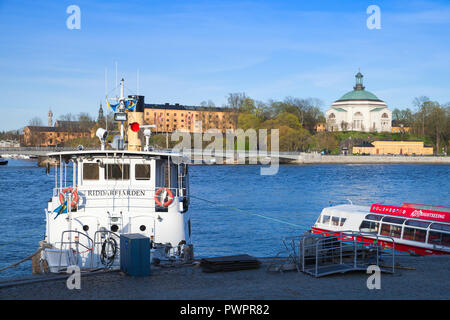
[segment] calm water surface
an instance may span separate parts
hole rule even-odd
[[[427,203],[439,205],[449,205],[450,185],[450,166],[446,165],[311,165],[299,166],[289,165],[281,166],[277,175],[260,176],[260,166],[190,166],[191,195],[215,202],[218,206],[195,198],[191,198],[192,235],[196,257],[216,256],[243,253],[259,256],[274,256],[282,247],[282,237],[303,233],[313,224],[323,207],[329,206],[329,202],[344,203],[349,199],[355,204],[368,205],[375,203],[399,205],[403,202]],[[0,269],[25,257],[35,251],[45,232],[44,210],[54,185],[54,175],[47,176],[44,168],[38,168],[36,162],[24,160],[10,160],[7,166],[0,166]],[[15,276],[27,276],[31,274],[31,262],[29,261],[16,268],[0,272],[0,278]],[[253,215],[262,215],[287,222],[283,223]]]

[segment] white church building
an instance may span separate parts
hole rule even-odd
[[[356,84],[353,91],[347,93],[333,103],[330,109],[326,111],[327,131],[351,131],[378,132],[391,132],[392,111],[388,109],[386,103],[370,92],[365,90],[363,83],[363,76],[359,71],[356,75]]]

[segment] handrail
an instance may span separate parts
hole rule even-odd
[[[389,271],[394,273],[395,267],[395,241],[394,237],[376,235],[348,230],[349,231],[335,231],[319,233],[310,233],[298,236],[284,238],[283,242],[289,255],[296,262],[298,270],[318,276],[331,273],[349,269],[358,270],[369,263],[375,258],[374,263],[379,267],[381,255],[393,261]],[[389,250],[384,249],[386,243],[390,244]],[[333,269],[332,265],[342,265]],[[290,241],[290,247],[287,245]],[[297,255],[297,248],[299,251]]]
[[[91,268],[92,266],[92,260],[93,248],[92,246],[93,242],[91,238],[87,235],[77,230],[66,230],[61,233],[60,252],[60,254],[58,268],[58,272],[60,271],[61,267],[61,262],[63,250],[63,244],[69,244],[69,249],[67,250],[73,250],[72,247],[72,243],[75,243],[77,247],[77,253],[81,253],[78,250],[78,246],[80,245],[88,250],[91,260]],[[72,241],[70,235],[69,237],[69,241],[64,241],[64,235],[67,233],[75,233],[79,235],[81,234],[82,235],[88,239],[88,245],[92,245],[90,247],[86,246],[82,243],[79,242],[79,238],[78,237],[78,241]],[[78,265],[78,256],[76,256],[76,259],[75,264]],[[70,258],[69,255],[68,258]]]

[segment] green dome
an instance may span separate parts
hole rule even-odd
[[[344,95],[339,99],[336,101],[355,100],[364,100],[381,101],[377,96],[370,92],[365,90],[354,90],[349,92]]]
[[[353,91],[348,92],[335,102],[341,101],[356,100],[363,100],[378,101],[383,102],[379,98],[372,93],[368,91],[366,91],[364,86],[363,85],[363,75],[358,71],[359,72],[355,75],[356,83],[356,84]]]

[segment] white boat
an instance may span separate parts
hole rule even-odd
[[[364,233],[364,241],[377,241],[383,246],[392,248],[394,242],[395,250],[421,255],[438,254],[450,254],[450,207],[419,204],[405,203],[401,206],[395,206],[376,204],[369,206],[362,206],[350,204],[331,206],[323,209],[321,214],[310,230],[314,233],[323,233],[329,235],[348,232],[355,232]]]
[[[59,162],[54,169],[55,184],[45,212],[46,225],[45,238],[39,243],[42,248],[40,259],[39,271],[60,272],[72,264],[87,269],[119,267],[120,263],[120,234],[138,233],[150,238],[153,257],[183,262],[193,258],[193,246],[191,242],[191,220],[188,212],[189,195],[188,165],[179,153],[151,151],[148,142],[142,150],[126,150],[123,141],[123,115],[132,111],[127,112],[122,108],[127,99],[121,94],[118,120],[122,121],[121,135],[115,140],[118,148],[106,150],[105,143],[108,133],[101,128],[96,133],[103,143],[100,150],[82,150],[51,153],[47,155]],[[150,130],[146,130],[146,138],[150,137]]]

